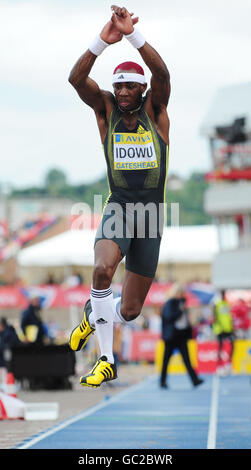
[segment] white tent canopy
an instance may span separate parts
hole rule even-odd
[[[92,266],[94,261],[94,242],[96,231],[90,230],[70,230],[32,246],[20,250],[18,257],[18,261],[19,265],[25,267],[38,266],[43,267],[48,266]],[[206,226],[165,227],[161,244],[159,263],[177,262],[178,263],[186,262],[195,263],[211,263],[214,256],[218,251],[218,244],[217,231],[216,227],[212,225]]]
[[[215,254],[218,252],[218,239],[217,228],[213,225],[195,226],[168,227],[164,229],[160,250],[160,255],[159,262],[162,263],[172,262],[181,263],[211,263]]]
[[[21,250],[18,255],[18,263],[22,266],[39,266],[43,267],[48,266],[62,266],[66,265],[79,266],[88,266],[92,265],[94,260],[93,248],[95,232],[91,230],[69,230],[39,243]]]

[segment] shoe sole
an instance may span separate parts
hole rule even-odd
[[[117,376],[109,379],[105,379],[98,385],[91,384],[85,383],[81,383],[80,381],[80,385],[82,386],[86,386],[92,388],[97,388],[101,386],[104,382],[108,382],[116,379],[117,377]]]

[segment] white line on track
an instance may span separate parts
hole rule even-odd
[[[117,394],[108,400],[106,400],[95,406],[81,413],[70,418],[58,425],[46,431],[41,433],[33,438],[27,442],[25,442],[17,447],[17,449],[25,449],[29,448],[33,446],[40,441],[50,436],[72,424],[79,420],[83,419],[101,409],[117,401],[121,398],[129,394],[130,392],[142,387],[143,384],[154,379],[156,377],[152,376],[137,384],[131,386],[125,390]]]
[[[216,373],[213,378],[212,390],[211,403],[210,413],[209,426],[208,432],[207,449],[215,449],[216,447],[217,424],[218,412],[218,406],[219,384],[219,377]]]

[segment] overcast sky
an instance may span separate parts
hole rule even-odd
[[[1,64],[0,139],[1,164],[0,183],[8,183],[19,187],[42,184],[46,173],[52,167],[60,168],[66,172],[69,182],[74,184],[89,182],[104,175],[106,166],[93,111],[81,101],[75,91],[67,81],[71,68],[111,16],[110,6],[112,2],[105,0],[26,0],[0,0],[0,60]],[[251,39],[250,19],[251,15],[251,0],[162,0],[135,0],[122,3],[139,18],[138,28],[149,42],[160,54],[168,66],[171,77],[172,91],[168,109],[171,121],[170,140],[170,172],[186,176],[193,171],[206,171],[211,169],[207,143],[200,135],[200,126],[216,91],[224,86],[251,81],[250,53]],[[126,60],[133,60],[145,66],[138,52],[124,38],[121,43],[108,47],[97,60],[90,75],[96,80],[101,88],[112,91],[111,82],[112,71],[117,64]],[[150,77],[149,71],[144,66],[148,84]]]

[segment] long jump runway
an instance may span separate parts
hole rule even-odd
[[[187,375],[170,375],[168,389],[159,389],[159,376],[152,376],[94,407],[67,420],[20,444],[17,448],[22,449],[251,449],[251,385],[249,376],[230,376],[222,379],[217,376],[206,376],[203,384],[197,388],[192,388]],[[85,391],[83,389],[83,401]]]

